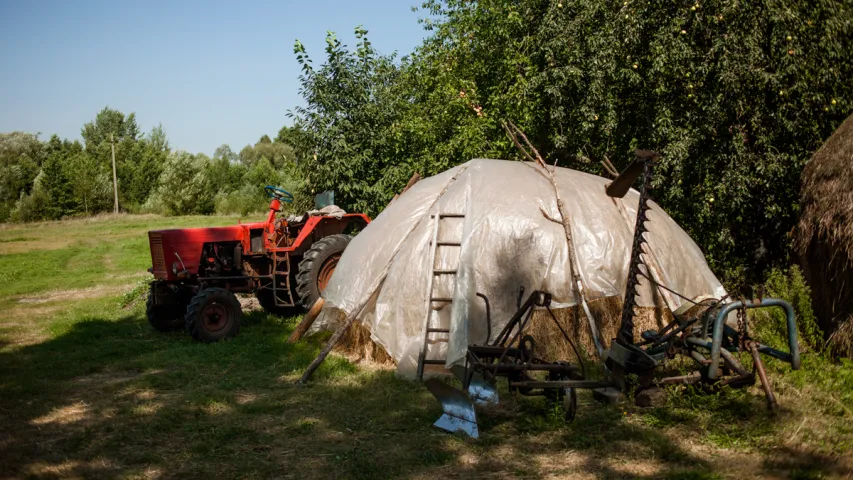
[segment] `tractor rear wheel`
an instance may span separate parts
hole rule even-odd
[[[178,330],[183,326],[186,309],[186,304],[155,305],[155,287],[153,282],[150,286],[148,297],[146,301],[146,315],[151,326],[156,330],[162,332],[166,332]]]
[[[185,320],[186,329],[195,340],[207,343],[215,342],[224,338],[233,337],[238,334],[242,311],[240,303],[234,293],[222,288],[208,288],[199,292],[192,300],[186,311]]]
[[[337,264],[352,237],[344,234],[336,234],[325,237],[314,243],[304,255],[300,263],[296,280],[296,290],[302,305],[309,310],[325,289],[335,270]]]

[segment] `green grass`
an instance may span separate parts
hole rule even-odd
[[[212,345],[195,344],[184,333],[158,334],[147,325],[140,296],[149,261],[145,232],[153,228],[232,224],[236,218],[214,217],[171,218],[124,216],[0,227],[0,478],[342,478],[529,477],[718,479],[759,475],[798,478],[828,478],[845,475],[852,446],[853,366],[806,355],[803,371],[792,373],[776,362],[768,364],[783,410],[778,418],[769,414],[757,389],[704,395],[673,388],[666,406],[650,409],[602,407],[582,392],[577,421],[565,426],[560,409],[539,398],[515,398],[503,391],[501,408],[479,413],[482,437],[478,442],[432,428],[441,408],[422,385],[398,379],[389,369],[359,367],[336,355],[330,356],[306,387],[294,382],[320,349],[318,337],[292,346],[285,341],[299,318],[278,318],[258,311],[247,314],[238,337]]]

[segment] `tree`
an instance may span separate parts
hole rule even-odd
[[[69,158],[66,164],[73,174],[68,175],[73,193],[86,215],[99,211],[107,210],[111,207],[112,195],[112,186],[110,176],[95,159],[83,152],[80,152]]]
[[[509,117],[521,125],[545,155],[565,166],[596,172],[599,166],[586,160],[608,157],[625,166],[634,148],[658,149],[664,155],[657,174],[655,197],[703,248],[716,271],[732,283],[761,278],[762,269],[784,260],[787,249],[786,235],[796,215],[799,175],[805,160],[853,107],[853,86],[847,80],[853,72],[853,24],[843,2],[777,2],[625,3],[520,1],[477,1],[427,1],[428,9],[441,16],[434,33],[419,51],[416,64],[426,73],[451,70],[450,80],[482,107],[484,124],[491,118]]]
[[[35,179],[38,174],[45,155],[43,143],[38,140],[38,135],[21,132],[13,132],[9,133],[0,133],[0,222],[6,221],[22,195],[30,194]]]
[[[125,116],[122,112],[105,107],[102,111],[98,113],[94,121],[86,123],[80,131],[86,145],[87,150],[98,147],[106,142],[110,142],[111,134],[116,142],[120,142],[124,140],[137,140],[139,133],[139,128],[136,122],[135,112]]]
[[[230,163],[235,163],[241,159],[237,154],[233,152],[230,146],[226,144],[223,144],[214,151],[213,160],[222,159]]]
[[[43,191],[48,200],[44,206],[44,210],[40,218],[53,219],[58,219],[66,215],[71,215],[77,212],[77,199],[74,195],[72,184],[67,175],[63,164],[65,157],[61,150],[48,156],[44,163],[40,174]]]
[[[412,56],[397,63],[374,52],[360,29],[358,51],[350,52],[331,35],[327,37],[326,63],[315,69],[299,41],[293,50],[302,66],[301,87],[306,107],[294,109],[294,126],[282,133],[291,139],[309,190],[335,189],[344,206],[378,212],[414,169],[427,176],[475,157],[513,158],[517,155],[499,124],[510,119],[521,127],[549,162],[601,175],[598,160],[608,157],[621,167],[631,161],[633,148],[656,149],[664,154],[654,185],[654,196],[703,248],[713,269],[730,285],[761,279],[765,268],[785,261],[787,236],[796,215],[799,172],[809,155],[853,107],[853,30],[849,9],[842,1],[781,3],[768,0],[749,2],[656,3],[523,0],[428,0],[424,5],[433,18],[425,21],[432,33]]]
[[[208,157],[201,155],[193,155],[184,151],[173,151],[167,158],[160,176],[157,194],[168,215],[208,214],[213,211],[213,201],[215,189],[207,174]]]
[[[358,42],[356,52],[351,52],[330,32],[326,38],[326,62],[316,71],[301,42],[297,41],[293,49],[303,70],[300,76],[301,90],[306,106],[296,108],[288,114],[294,118],[294,128],[301,133],[292,136],[301,171],[307,181],[306,188],[308,194],[330,189],[335,190],[337,203],[351,210],[376,212],[393,196],[386,178],[411,174],[412,169],[396,135],[402,133],[396,129],[410,109],[406,91],[398,87],[400,71],[392,56],[382,56],[376,53],[367,37],[367,31],[359,27],[355,32]]]
[[[168,152],[170,148],[166,132],[161,123],[157,123],[159,124],[153,128],[147,139],[148,142],[155,151],[160,152]]]

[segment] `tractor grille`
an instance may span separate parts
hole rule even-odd
[[[150,234],[149,237],[153,266],[153,270],[156,271],[166,272],[167,270],[164,255],[161,236],[158,234]]]

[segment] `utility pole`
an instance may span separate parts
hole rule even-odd
[[[112,164],[113,181],[114,189],[114,213],[119,214],[118,190],[117,185],[115,155],[114,136],[111,132],[111,142]]]

